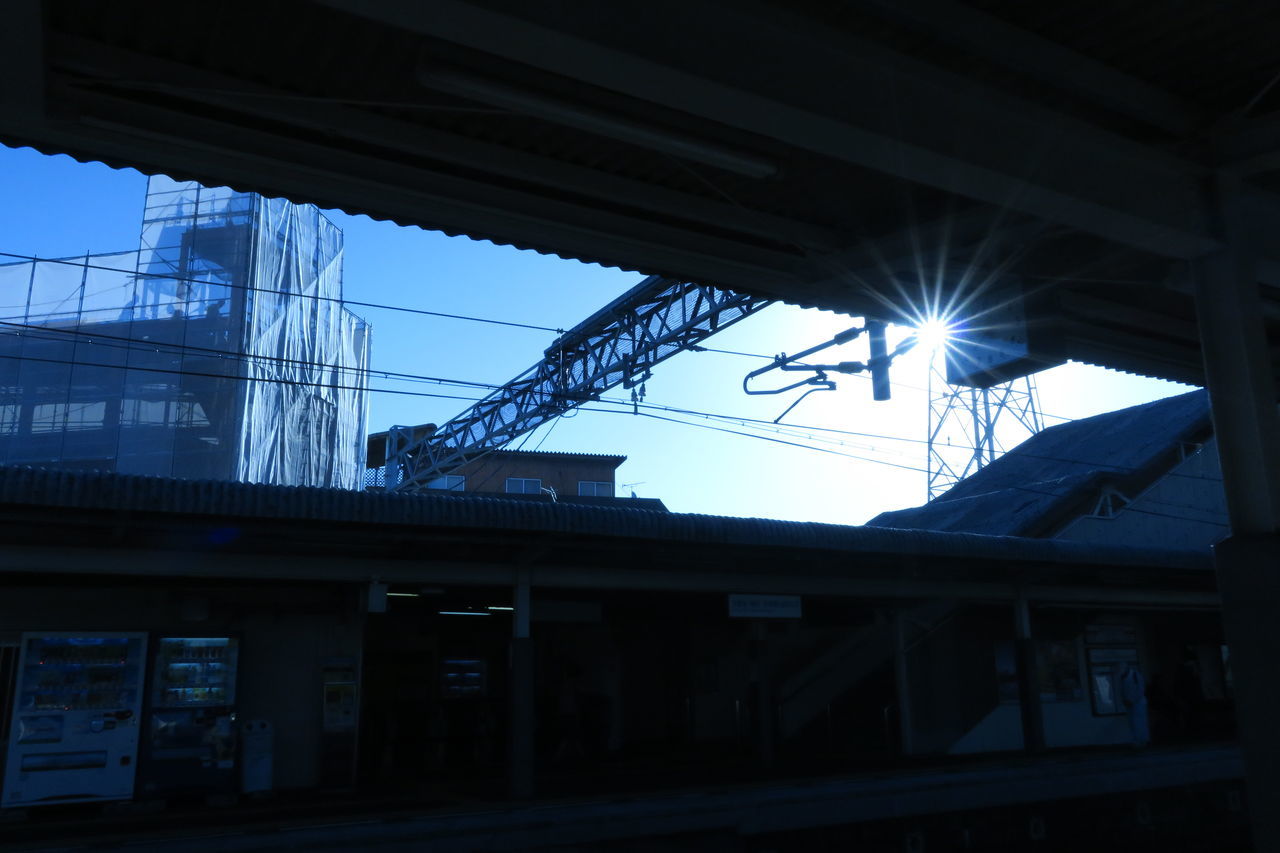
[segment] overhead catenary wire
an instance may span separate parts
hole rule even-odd
[[[0,354],[0,360],[25,361],[83,367],[116,369],[124,371],[200,377],[230,381],[253,382],[321,388],[336,390],[363,390],[394,395],[479,402],[480,398],[393,389],[371,388],[327,382],[320,382],[270,377],[259,377],[232,375],[209,372],[120,364],[102,363],[28,356]]]
[[[495,390],[503,386],[489,383],[334,364],[274,355],[225,350],[186,343],[173,343],[88,331],[84,327],[60,328],[0,320],[0,330],[6,327],[21,330],[17,336],[49,341],[60,340],[49,335],[67,335],[88,339],[87,344],[136,352],[159,353],[182,356],[190,352],[205,354],[225,361],[266,362],[320,369],[331,372],[380,377],[393,380],[427,382]],[[116,365],[124,369],[129,365]]]
[[[640,403],[641,407],[657,408],[673,413],[730,421],[743,426],[756,423],[762,427],[787,426],[795,430],[824,432],[862,438],[900,442],[912,444],[928,444],[927,439],[864,432],[812,425],[776,425],[771,421],[746,417],[713,413],[649,403]],[[1012,451],[1023,457],[1049,461],[1108,468],[1120,473],[1135,473],[1140,469],[1129,466],[1121,466],[1101,461],[1033,453],[1015,447]],[[1171,472],[1171,475],[1192,479],[1211,480],[1215,478]],[[631,406],[631,402],[620,400],[608,400],[618,405]]]
[[[123,341],[137,344],[152,352],[169,350],[175,354],[184,354],[188,351],[202,351],[220,359],[236,359],[248,361],[263,361],[319,368],[329,371],[383,378],[395,381],[427,382],[490,390],[501,390],[502,385],[401,372],[341,366],[255,353],[229,352],[187,344],[165,344],[86,331],[82,328],[64,329],[6,322],[7,326],[27,329],[33,338],[48,333],[86,336],[95,344],[103,340]],[[466,315],[430,311],[376,303],[345,300],[345,304],[355,304],[460,320],[467,320],[557,333],[563,330],[548,327]],[[917,443],[928,443],[924,440],[823,427],[787,424],[784,428],[774,427],[771,432],[806,438],[812,441],[831,441],[811,436],[803,436],[805,430],[883,440]],[[146,274],[151,278],[167,278],[177,281],[225,287],[232,287],[278,294],[288,297],[309,298],[344,303],[337,298],[229,284],[204,282],[194,279],[158,274]],[[759,429],[765,426],[764,420],[677,409],[646,403],[641,405],[700,417],[730,420]],[[31,261],[62,263],[77,267],[91,267],[119,272],[130,272],[112,267],[95,266],[79,259],[46,259],[0,252],[0,255]],[[715,352],[744,357],[773,359],[777,357],[731,350],[723,350],[699,345],[691,349]],[[426,397],[478,401],[478,399],[451,395],[421,394]],[[395,389],[371,388],[373,392],[412,395]],[[330,383],[305,383],[291,382],[291,384],[311,384],[338,389],[350,388]],[[635,404],[601,397],[602,402],[624,405]],[[1063,460],[1062,461],[1084,464],[1096,464],[1083,460]],[[232,378],[219,374],[211,374],[225,379]],[[879,452],[886,452],[880,448],[867,448]],[[899,387],[908,387],[898,383]]]
[[[54,263],[75,267],[122,273],[140,278],[154,279],[264,293],[291,298],[311,299],[339,304],[402,312],[412,314],[553,333],[564,335],[564,329],[541,325],[454,313],[442,312],[389,304],[354,300],[222,282],[214,282],[163,273],[144,273],[88,263],[89,254],[83,258],[44,259],[34,256],[5,252],[0,252],[0,257],[11,257],[21,262],[40,263]],[[688,347],[689,351],[711,353],[766,360],[776,360],[776,356],[699,345]],[[404,378],[414,382],[422,378],[410,374],[368,369],[370,373],[393,379]],[[441,384],[459,384],[496,389],[503,386],[486,383],[473,383],[443,380]],[[929,389],[895,381],[894,387],[928,393]],[[1072,419],[1041,411],[1043,417],[1066,421]],[[869,381],[869,377],[860,374],[858,378]],[[107,292],[108,287],[94,293]],[[298,359],[297,364],[306,364]],[[266,358],[255,354],[255,358]]]
[[[342,305],[398,312],[414,315],[477,323],[564,335],[565,329],[551,326],[457,313],[444,312],[406,306],[333,297],[223,282],[213,282],[176,275],[150,272],[145,273],[89,263],[85,258],[77,259],[70,258],[48,259],[35,256],[0,251],[0,257],[13,258],[16,262],[61,264],[74,267],[122,273],[140,278],[155,279],[268,294],[290,298],[310,299]],[[778,356],[713,347],[699,344],[688,348],[691,352],[702,352],[763,360],[775,360]],[[894,387],[928,393],[928,389],[895,381]],[[1071,419],[1042,412],[1045,417],[1061,420]],[[393,378],[388,371],[372,371]],[[105,292],[111,288],[104,288],[94,293]],[[48,300],[47,304],[54,304],[58,300]],[[869,380],[865,375],[857,378]]]
[[[295,298],[311,299],[316,301],[381,310],[388,310],[411,314],[459,320],[562,334],[564,330],[548,326],[437,311],[432,310],[312,294],[226,282],[210,281],[156,272],[141,272],[87,263],[83,260],[63,259],[49,259],[0,251],[0,257],[12,258],[19,262],[64,264],[69,266],[121,273],[139,278],[163,280]]]
[[[183,355],[189,351],[205,353],[218,359],[276,363],[315,368],[349,374],[374,376],[395,381],[425,382],[497,391],[506,386],[501,384],[393,371],[328,364],[321,362],[265,354],[231,351],[185,343],[172,343],[90,331],[83,327],[60,328],[28,323],[18,323],[11,320],[0,320],[0,326],[19,330],[28,337],[44,340],[55,340],[48,335],[68,335],[87,339],[90,344],[108,347],[113,345],[100,343],[106,341],[135,345],[121,348],[145,352],[169,352],[176,355]],[[819,430],[863,437],[905,441],[919,441],[895,436],[885,436],[823,427],[787,424],[791,428],[802,430]],[[608,400],[626,405],[632,405],[627,400]],[[704,416],[708,413],[687,412]],[[754,420],[743,418],[731,418],[737,420]]]
[[[0,360],[28,361],[76,366],[124,369],[149,373],[196,376],[233,381],[245,381],[346,390],[361,390],[356,386],[348,386],[329,383],[301,381],[266,377],[252,377],[165,368],[96,363],[72,360],[0,354]],[[918,471],[924,470],[896,463],[848,454],[824,448],[708,425],[686,422],[647,413],[640,413],[644,416],[737,435],[845,457],[861,461]],[[479,402],[481,398],[476,398],[392,389],[368,388],[370,392],[439,399],[448,399]],[[621,410],[584,407],[586,411],[613,413],[625,413]]]
[[[78,329],[49,329],[44,327],[0,321],[0,326],[18,327],[26,330],[25,336],[45,340],[60,340],[40,332],[89,337],[89,344],[149,353],[159,352],[177,356],[185,355],[189,349],[233,361],[251,362],[260,360],[298,364],[330,370],[389,376],[399,379],[412,379],[496,390],[504,387],[492,384],[400,373],[379,372],[358,368],[344,368],[313,362],[239,352],[229,353],[215,348],[201,347],[185,344],[170,344],[153,342],[119,336],[99,335]],[[104,365],[74,361],[66,362],[75,365],[95,367],[115,367],[122,370],[141,370],[147,372],[160,372],[194,376],[214,376],[227,380],[268,381],[262,377],[242,377],[233,375],[217,374],[181,369],[175,370],[126,364]],[[303,382],[292,380],[278,380],[293,385],[317,386],[339,390],[357,390],[360,386],[339,385],[331,383]],[[453,399],[479,402],[484,398],[468,398],[451,395],[431,394],[418,394],[422,396],[440,399]],[[413,393],[391,389],[369,388],[371,392],[411,395]],[[21,356],[17,358],[40,362],[54,362],[59,360],[27,356]],[[540,448],[553,430],[558,419],[552,421],[552,428],[546,431],[538,444]],[[602,399],[601,402],[625,404],[623,400]],[[810,437],[810,440],[844,444],[830,440]],[[799,447],[806,446],[796,442],[779,442]],[[533,436],[531,432],[521,443],[520,448]],[[874,452],[886,452],[878,448],[865,447]],[[786,431],[788,435],[796,436],[796,431]],[[696,413],[714,417],[712,413]],[[641,403],[646,408],[654,404]],[[103,339],[114,343],[100,343]],[[673,422],[680,422],[669,418],[664,418]],[[785,432],[775,428],[776,433]],[[723,430],[732,434],[736,431]],[[826,449],[810,447],[816,450]],[[10,359],[14,356],[3,356]]]
[[[194,284],[295,298],[307,299],[376,310],[382,310],[536,331],[564,335],[566,328],[457,313],[444,312],[406,306],[310,294],[224,282],[214,282],[171,274],[148,272],[144,273],[107,266],[92,264],[83,259],[62,258],[52,259],[0,251],[0,257],[12,258],[18,263],[53,263],[82,268],[122,273],[140,278],[165,280],[179,283]],[[696,350],[716,353],[762,359],[774,359],[771,355],[726,350],[710,347],[698,346]],[[54,304],[57,300],[48,300],[45,304]],[[100,293],[110,289],[105,287]]]
[[[51,341],[47,334],[87,337],[92,345],[123,348],[146,352],[168,351],[171,355],[183,355],[189,349],[230,360],[271,361],[298,364],[342,372],[343,368],[316,362],[237,352],[229,353],[220,350],[186,344],[169,344],[119,336],[101,335],[80,328],[62,329],[0,321],[0,326],[20,327],[25,335]],[[762,419],[716,413],[645,402],[638,404],[641,408],[735,423],[740,426],[828,443],[832,441],[802,434],[807,431],[878,440],[922,444],[928,443],[924,439],[873,433],[812,425],[787,424],[781,425]],[[360,390],[362,386],[261,377],[246,377],[208,372],[118,364],[108,364],[17,356],[0,356],[0,358],[133,370],[155,373],[200,376],[229,380],[261,381],[345,390]],[[503,386],[497,384],[361,368],[348,368],[348,372],[389,378],[399,381],[420,381],[499,391]],[[484,398],[370,387],[369,392],[406,396],[480,403]],[[1017,451],[1024,456],[1073,464],[1094,465],[1123,473],[1138,469],[1085,459],[1075,459]],[[637,404],[633,401],[601,397],[596,402],[634,409]],[[1172,476],[1209,480],[1213,478],[1170,472]],[[778,440],[782,443],[823,451],[827,449]],[[886,461],[890,465],[911,470],[923,470]],[[874,447],[863,447],[872,452],[894,452]],[[586,409],[590,411],[616,411],[600,409]],[[102,339],[113,343],[98,343]]]

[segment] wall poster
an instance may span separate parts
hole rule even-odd
[[[1088,663],[1093,713],[1100,716],[1125,714],[1126,710],[1119,694],[1119,676],[1127,664],[1137,667],[1139,662],[1139,653],[1136,647],[1116,647],[1114,648],[1092,648],[1088,650]]]

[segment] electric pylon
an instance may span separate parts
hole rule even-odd
[[[928,499],[932,500],[994,460],[1008,449],[1040,431],[1044,426],[1039,412],[1035,382],[1030,375],[986,388],[952,385],[947,380],[944,354],[940,346],[930,357],[927,465]]]

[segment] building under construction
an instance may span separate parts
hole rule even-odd
[[[149,180],[139,250],[71,259],[27,261],[0,266],[0,463],[188,478],[355,488],[363,471],[370,327],[342,306],[342,232],[314,207],[155,176]]]

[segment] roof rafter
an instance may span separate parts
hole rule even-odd
[[[852,36],[836,35],[781,10],[743,7],[731,15],[719,10],[705,22],[722,40],[756,35],[757,53],[750,61],[770,64],[770,92],[719,82],[707,68],[691,69],[649,59],[462,0],[442,0],[430,8],[392,4],[371,6],[342,0],[324,0],[325,4],[507,58],[636,98],[656,103],[859,166],[1032,215],[1162,255],[1195,258],[1217,247],[1201,197],[1208,170],[1202,165],[1132,141]],[[837,81],[848,100],[816,92],[802,104],[815,76]],[[805,57],[803,70],[779,65],[772,54]],[[708,32],[680,30],[680,38],[704,41]],[[796,95],[786,102],[773,95],[781,88]],[[766,44],[757,37],[761,31],[770,33]]]
[[[990,60],[1103,106],[1119,114],[1142,121],[1178,137],[1188,136],[1197,129],[1199,119],[1191,108],[1172,95],[1152,85],[980,10],[949,0],[863,0],[864,4],[885,16],[917,26],[944,40],[957,44]]]

